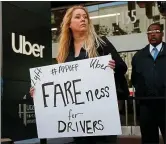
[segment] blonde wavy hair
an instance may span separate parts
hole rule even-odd
[[[84,43],[84,49],[85,49],[87,53],[89,58],[95,57],[98,56],[97,49],[101,44],[102,43],[104,43],[104,41],[97,35],[95,31],[92,23],[89,16],[88,12],[85,7],[81,6],[74,6],[70,8],[69,8],[66,13],[63,19],[61,26],[61,30],[59,38],[59,43],[58,54],[57,59],[58,63],[64,63],[69,53],[69,48],[71,43],[72,37],[72,33],[70,29],[70,24],[72,16],[74,10],[79,9],[80,9],[84,10],[87,15],[88,21],[88,26],[87,37]]]

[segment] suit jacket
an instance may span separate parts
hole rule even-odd
[[[165,97],[166,99],[166,44],[164,41],[162,44],[162,47],[156,59],[157,60],[154,60],[149,50],[149,44],[146,46],[141,50],[135,54],[132,60],[132,77],[131,75],[132,83],[136,90],[136,96],[139,97],[160,98]]]

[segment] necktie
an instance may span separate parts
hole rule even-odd
[[[158,49],[155,47],[154,47],[151,53],[154,59],[154,61],[157,57],[158,53]]]

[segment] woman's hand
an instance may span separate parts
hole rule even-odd
[[[34,87],[31,87],[29,92],[31,97],[33,98],[35,89]]]
[[[108,64],[108,66],[114,70],[115,69],[115,65],[116,65],[114,60],[110,60]]]

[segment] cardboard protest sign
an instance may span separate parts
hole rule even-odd
[[[45,138],[68,137],[86,136],[105,135],[117,135],[121,134],[121,129],[118,106],[117,101],[116,91],[114,79],[114,73],[112,69],[108,66],[108,62],[111,58],[111,55],[99,57],[65,63],[34,68],[30,69],[31,81],[32,84],[35,88],[34,101],[36,118],[38,135],[39,138]]]

